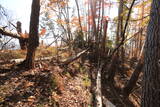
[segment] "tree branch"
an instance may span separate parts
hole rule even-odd
[[[9,37],[16,38],[16,39],[25,39],[26,38],[20,37],[20,35],[15,33],[13,33],[9,31],[4,29],[4,28],[0,27],[0,34],[4,35],[4,36],[9,36]],[[27,39],[27,38],[26,39]]]
[[[87,49],[82,51],[76,55],[71,57],[64,61],[63,61],[61,65],[67,65],[81,57],[83,54],[84,56],[84,52],[85,53],[90,49]]]
[[[126,30],[128,26],[129,21],[132,10],[134,4],[136,0],[133,0],[131,5],[129,9],[129,10],[126,21],[124,28],[124,30],[121,36],[122,38],[122,39],[118,46],[114,49],[111,55],[111,57],[115,55],[113,54],[116,53],[118,49],[122,46],[123,46],[125,40],[125,36]]]

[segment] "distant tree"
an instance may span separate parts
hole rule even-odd
[[[82,33],[82,26],[80,16],[80,11],[79,7],[78,0],[75,0],[77,8],[78,15],[79,23],[79,25]]]
[[[25,63],[25,67],[30,69],[33,68],[34,68],[34,64],[35,54],[36,49],[39,45],[39,35],[38,33],[39,23],[40,7],[40,0],[33,0],[32,3],[32,7],[30,20],[30,24],[29,37],[28,47],[27,54],[26,58],[24,62]]]
[[[6,49],[10,49],[10,45],[13,45],[11,46],[12,48],[14,43],[12,42],[13,38],[7,37],[2,34],[2,30],[5,30],[6,28],[9,29],[13,29],[13,26],[10,26],[10,23],[7,22],[11,22],[12,18],[12,17],[8,10],[0,4],[0,46],[1,50]]]
[[[150,19],[147,30],[147,35],[145,48],[144,61],[144,73],[142,93],[142,107],[160,107],[160,25],[159,27],[160,21],[160,0],[153,0],[152,2],[150,14]]]
[[[0,20],[2,20],[5,15],[6,17],[6,12],[4,7],[0,4]]]

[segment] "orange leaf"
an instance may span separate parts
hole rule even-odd
[[[44,28],[42,29],[41,30],[41,31],[39,35],[43,35],[41,36],[45,35],[46,31],[46,29]]]

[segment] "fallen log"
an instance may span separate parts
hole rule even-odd
[[[86,53],[89,49],[87,49],[82,51],[76,55],[71,57],[64,61],[63,61],[61,65],[67,65],[76,60]]]
[[[130,94],[131,94],[134,87],[135,87],[138,80],[139,76],[143,69],[144,65],[144,58],[143,54],[145,43],[144,43],[141,50],[139,60],[137,65],[130,79],[126,85],[124,86],[123,91],[124,98],[128,98]]]
[[[12,59],[8,62],[13,63],[13,62],[16,63],[20,63],[24,61],[26,59],[22,58],[18,58],[20,59]],[[45,61],[50,60],[54,57],[45,57],[41,58],[36,58],[35,61]]]
[[[20,37],[20,35],[16,33],[12,33],[11,31],[7,30],[6,30],[2,27],[0,27],[0,34],[14,38],[19,39],[28,39],[26,38]]]
[[[130,94],[130,92],[131,94],[134,87],[135,87],[138,80],[139,76],[143,69],[144,64],[143,59],[140,59],[140,60],[137,65],[130,79],[126,85],[125,87],[124,85],[123,92],[124,98],[127,98]]]
[[[2,65],[10,63],[16,63],[17,64],[22,62],[26,59],[22,58],[20,58],[18,59],[5,60],[0,60],[0,65]],[[53,57],[45,57],[41,58],[36,58],[35,61],[48,61],[53,59]]]
[[[87,50],[84,50],[76,55],[69,58],[64,61],[61,62],[61,65],[67,65],[81,57],[83,54],[84,56],[84,52],[85,53],[90,49],[85,49]],[[24,61],[26,59],[22,58],[18,58],[20,59],[12,59],[8,61],[5,62],[7,63],[20,63]],[[45,57],[41,58],[36,58],[35,61],[41,61],[52,60],[53,57]],[[0,61],[2,62],[4,61]],[[5,63],[3,63],[3,64],[4,64]]]
[[[102,99],[103,99],[103,103],[105,106],[106,107],[117,107],[115,105],[106,98],[103,96]]]
[[[96,102],[96,107],[102,107],[103,103],[102,105],[102,92],[101,87],[102,89],[101,78],[101,73],[103,64],[102,63],[98,70],[96,81],[96,90],[95,94]]]

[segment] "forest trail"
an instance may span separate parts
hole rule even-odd
[[[67,77],[65,81],[64,90],[62,91],[62,95],[60,99],[61,100],[60,105],[60,107],[88,107],[89,105],[88,106],[89,102],[88,101],[91,97],[90,93],[87,89],[86,91],[86,87],[84,87],[83,82],[83,77],[80,75],[76,76],[78,77],[68,79]]]

